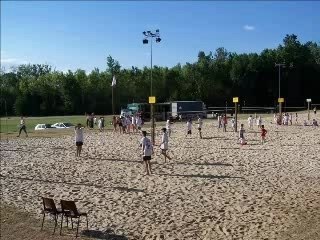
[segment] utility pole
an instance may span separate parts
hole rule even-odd
[[[284,99],[282,98],[281,97],[281,68],[285,68],[285,64],[281,63],[275,63],[275,67],[278,67],[279,73],[279,85],[278,89],[279,91],[278,96],[279,110],[280,124],[282,124],[282,104]]]

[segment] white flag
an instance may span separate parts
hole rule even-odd
[[[112,86],[112,87],[116,85],[116,79],[114,75],[113,78],[111,86]]]

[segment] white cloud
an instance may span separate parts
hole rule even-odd
[[[245,31],[251,31],[255,30],[255,27],[250,25],[244,25],[243,28]]]
[[[13,57],[9,57],[6,53],[5,51],[1,51],[1,64],[27,64],[28,62],[22,59],[15,58]]]

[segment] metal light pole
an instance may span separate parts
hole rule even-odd
[[[153,84],[152,71],[153,67],[152,63],[153,57],[152,46],[153,38],[156,38],[156,43],[158,43],[161,41],[160,34],[159,30],[157,29],[154,33],[150,31],[144,31],[143,34],[145,37],[143,40],[143,44],[148,44],[148,39],[149,37],[151,41],[150,46],[151,44],[151,58],[150,62],[151,68],[150,79],[151,83],[150,92],[150,96],[153,96]],[[151,123],[152,121],[151,128],[151,139],[153,144],[155,144],[155,128],[154,109],[154,103],[149,103],[151,104],[150,108],[151,112]]]
[[[278,97],[279,109],[280,121],[280,125],[282,122],[282,102],[280,101],[281,95],[281,67],[284,68],[285,68],[285,64],[279,64],[275,63],[275,67],[278,67],[279,71],[279,92]]]

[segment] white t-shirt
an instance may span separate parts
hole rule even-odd
[[[202,119],[199,118],[198,121],[198,128],[202,128],[203,123]]]
[[[191,131],[192,127],[192,123],[188,121],[187,124],[187,130],[190,131]]]
[[[169,130],[170,128],[170,120],[167,120],[166,125],[166,129]]]
[[[131,123],[129,116],[127,119],[126,117],[126,124],[128,127]]]
[[[83,128],[78,128],[76,129],[75,130],[75,142],[83,142],[84,138],[83,140]]]
[[[131,120],[132,125],[135,125],[136,124],[136,120],[134,116],[133,116]]]
[[[140,142],[141,142],[141,144],[143,152],[143,156],[151,156],[152,154],[152,149],[153,149],[151,141],[147,137],[143,137]]]
[[[141,117],[137,117],[136,122],[137,126],[140,127],[142,123],[142,121]]]
[[[253,123],[253,121],[252,117],[249,117],[248,120],[248,124],[250,127]]]
[[[163,133],[162,137],[161,144],[160,148],[166,150],[168,149],[168,141],[169,141],[167,133]]]
[[[259,118],[256,120],[256,125],[259,126],[262,124],[262,120],[263,119]]]
[[[21,118],[20,123],[21,126],[25,125],[25,121],[26,120],[22,119]]]

